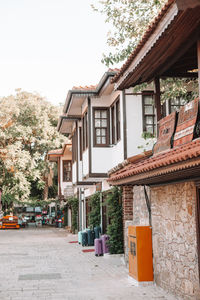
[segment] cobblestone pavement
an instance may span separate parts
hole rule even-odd
[[[84,253],[82,251],[83,247],[75,243],[69,243],[69,241],[77,240],[77,236],[67,234],[64,229],[50,228],[45,229],[29,228],[31,229],[10,230],[0,231],[0,300],[31,300],[40,299],[57,300],[62,299],[77,300],[106,299],[145,300],[149,299],[164,300],[172,300],[177,299],[155,286],[141,287],[134,286],[128,275],[128,269],[124,266],[122,258],[115,256],[95,257],[94,252]]]

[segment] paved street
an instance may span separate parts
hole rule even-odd
[[[11,230],[0,231],[0,300],[25,300],[45,299],[52,300],[67,299],[71,300],[94,299],[123,299],[127,300],[132,299],[139,300],[141,299],[172,300],[176,299],[169,295],[162,290],[154,286],[142,287],[136,287],[128,277],[128,271],[123,264],[123,260],[118,256],[95,257],[94,252],[84,253],[82,251],[83,247],[75,243],[68,243],[71,241],[77,240],[77,236],[67,234],[65,230],[54,228],[43,228],[45,229],[29,228],[31,229]]]

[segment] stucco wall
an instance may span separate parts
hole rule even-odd
[[[181,183],[177,184],[151,188],[152,214],[153,240],[154,274],[154,278],[157,284],[176,295],[182,296],[186,299],[200,299],[199,290],[198,268],[197,247],[195,213],[196,189],[194,183]]]

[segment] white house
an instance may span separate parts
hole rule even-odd
[[[58,174],[58,198],[62,201],[63,201],[74,195],[74,190],[72,184],[72,146],[71,142],[67,142],[63,147],[62,149],[58,149],[49,151],[47,157],[49,161],[58,163],[57,164]],[[67,226],[71,227],[71,209],[69,208],[67,212]]]
[[[154,102],[154,90],[148,90],[138,93],[133,93],[131,89],[122,91],[114,90],[114,86],[112,79],[118,71],[117,69],[109,69],[103,76],[96,86],[75,87],[68,92],[63,111],[63,115],[59,119],[57,128],[60,133],[69,134],[72,139],[72,183],[74,187],[74,193],[78,196],[80,201],[79,212],[79,229],[86,228],[86,199],[96,192],[100,183],[102,192],[111,189],[106,180],[108,171],[131,156],[141,153],[141,145],[148,150],[149,146],[145,146],[146,142],[142,136],[142,132],[156,133],[156,120]]]

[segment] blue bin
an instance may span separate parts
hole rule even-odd
[[[98,239],[100,236],[101,231],[101,227],[99,226],[95,227],[94,226],[95,239]]]
[[[82,231],[79,231],[78,234],[78,243],[81,244],[82,244]]]
[[[83,231],[82,234],[82,244],[81,242],[82,246],[87,246],[88,244],[88,237],[87,232]]]
[[[93,230],[88,229],[86,232],[87,232],[88,238],[88,246],[94,246],[94,242],[95,234]]]

